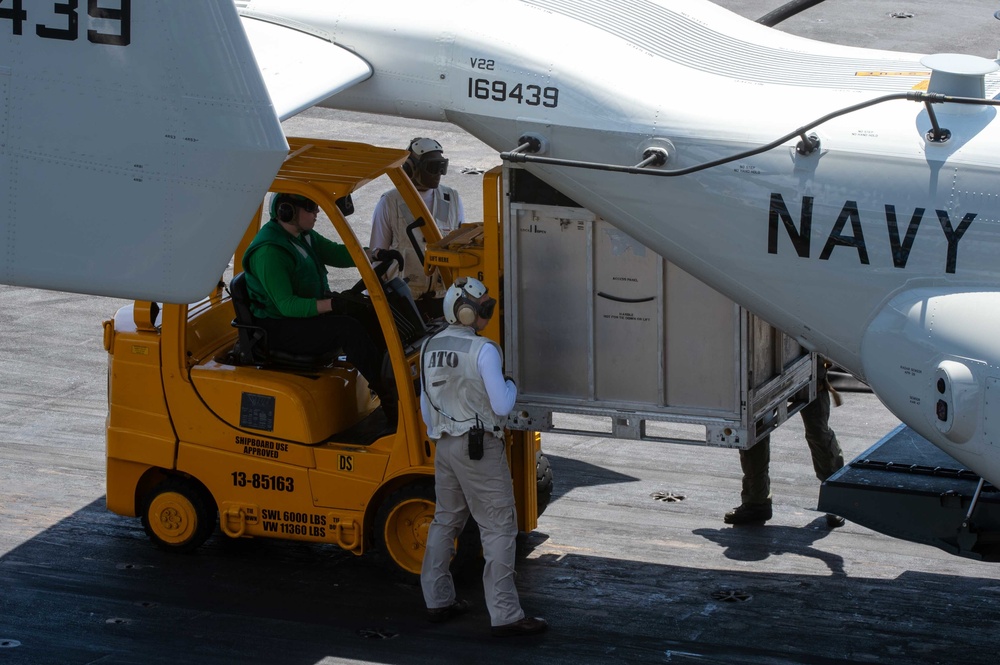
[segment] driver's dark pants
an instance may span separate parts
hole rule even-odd
[[[382,355],[370,338],[364,326],[352,317],[330,313],[305,318],[285,318],[279,319],[255,318],[255,322],[267,331],[269,348],[287,353],[307,355],[317,355],[342,350],[348,362],[355,366],[371,387],[385,402],[389,397],[395,402],[395,392],[391,379],[384,380],[382,376]]]
[[[824,481],[844,466],[843,454],[835,433],[828,425],[831,408],[831,398],[828,390],[822,387],[817,393],[816,399],[800,411],[805,431],[805,437],[811,453],[814,470],[818,479]],[[769,504],[772,499],[769,475],[770,449],[769,435],[747,450],[739,450],[741,466],[743,473],[741,503],[750,505]]]

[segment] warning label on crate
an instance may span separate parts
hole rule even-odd
[[[648,322],[652,320],[650,316],[645,316],[628,311],[618,311],[613,313],[603,314],[604,319],[619,321],[644,322]]]

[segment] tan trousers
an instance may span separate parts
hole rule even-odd
[[[427,544],[422,566],[421,584],[426,606],[431,609],[450,606],[456,599],[453,579],[449,569],[455,542],[471,514],[479,526],[485,561],[483,580],[486,601],[493,627],[516,622],[524,617],[515,586],[515,561],[517,526],[512,481],[502,440],[492,435],[485,436],[483,459],[474,461],[469,459],[467,438],[445,435],[436,443],[435,464],[436,504],[435,516],[429,528]]]

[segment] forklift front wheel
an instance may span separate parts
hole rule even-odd
[[[537,497],[537,516],[541,516],[549,504],[552,496],[554,484],[553,473],[550,462],[542,452],[538,451],[536,455]]]
[[[148,537],[161,549],[176,552],[190,552],[200,546],[213,533],[215,526],[215,513],[214,508],[194,483],[181,478],[174,477],[166,479],[155,487],[145,498],[141,514],[141,520]]]
[[[417,482],[405,486],[393,493],[382,503],[377,515],[376,532],[381,542],[378,543],[380,553],[389,560],[386,562],[412,581],[419,577],[427,541],[428,530],[434,516],[435,508],[435,498],[433,485],[425,482]]]

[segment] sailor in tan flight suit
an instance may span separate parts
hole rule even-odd
[[[421,227],[409,228],[415,221],[397,188],[391,188],[382,195],[374,210],[369,248],[373,261],[383,261],[381,253],[386,250],[398,250],[403,256],[403,278],[407,283],[419,310],[428,318],[442,317],[441,301],[446,289],[436,268],[430,275],[425,274],[421,258],[414,246],[414,240],[421,253],[426,251],[426,242]],[[460,196],[456,190],[440,183],[447,171],[449,160],[444,157],[442,145],[434,139],[418,137],[413,139],[408,146],[409,157],[403,166],[444,236],[464,223],[464,210]]]

